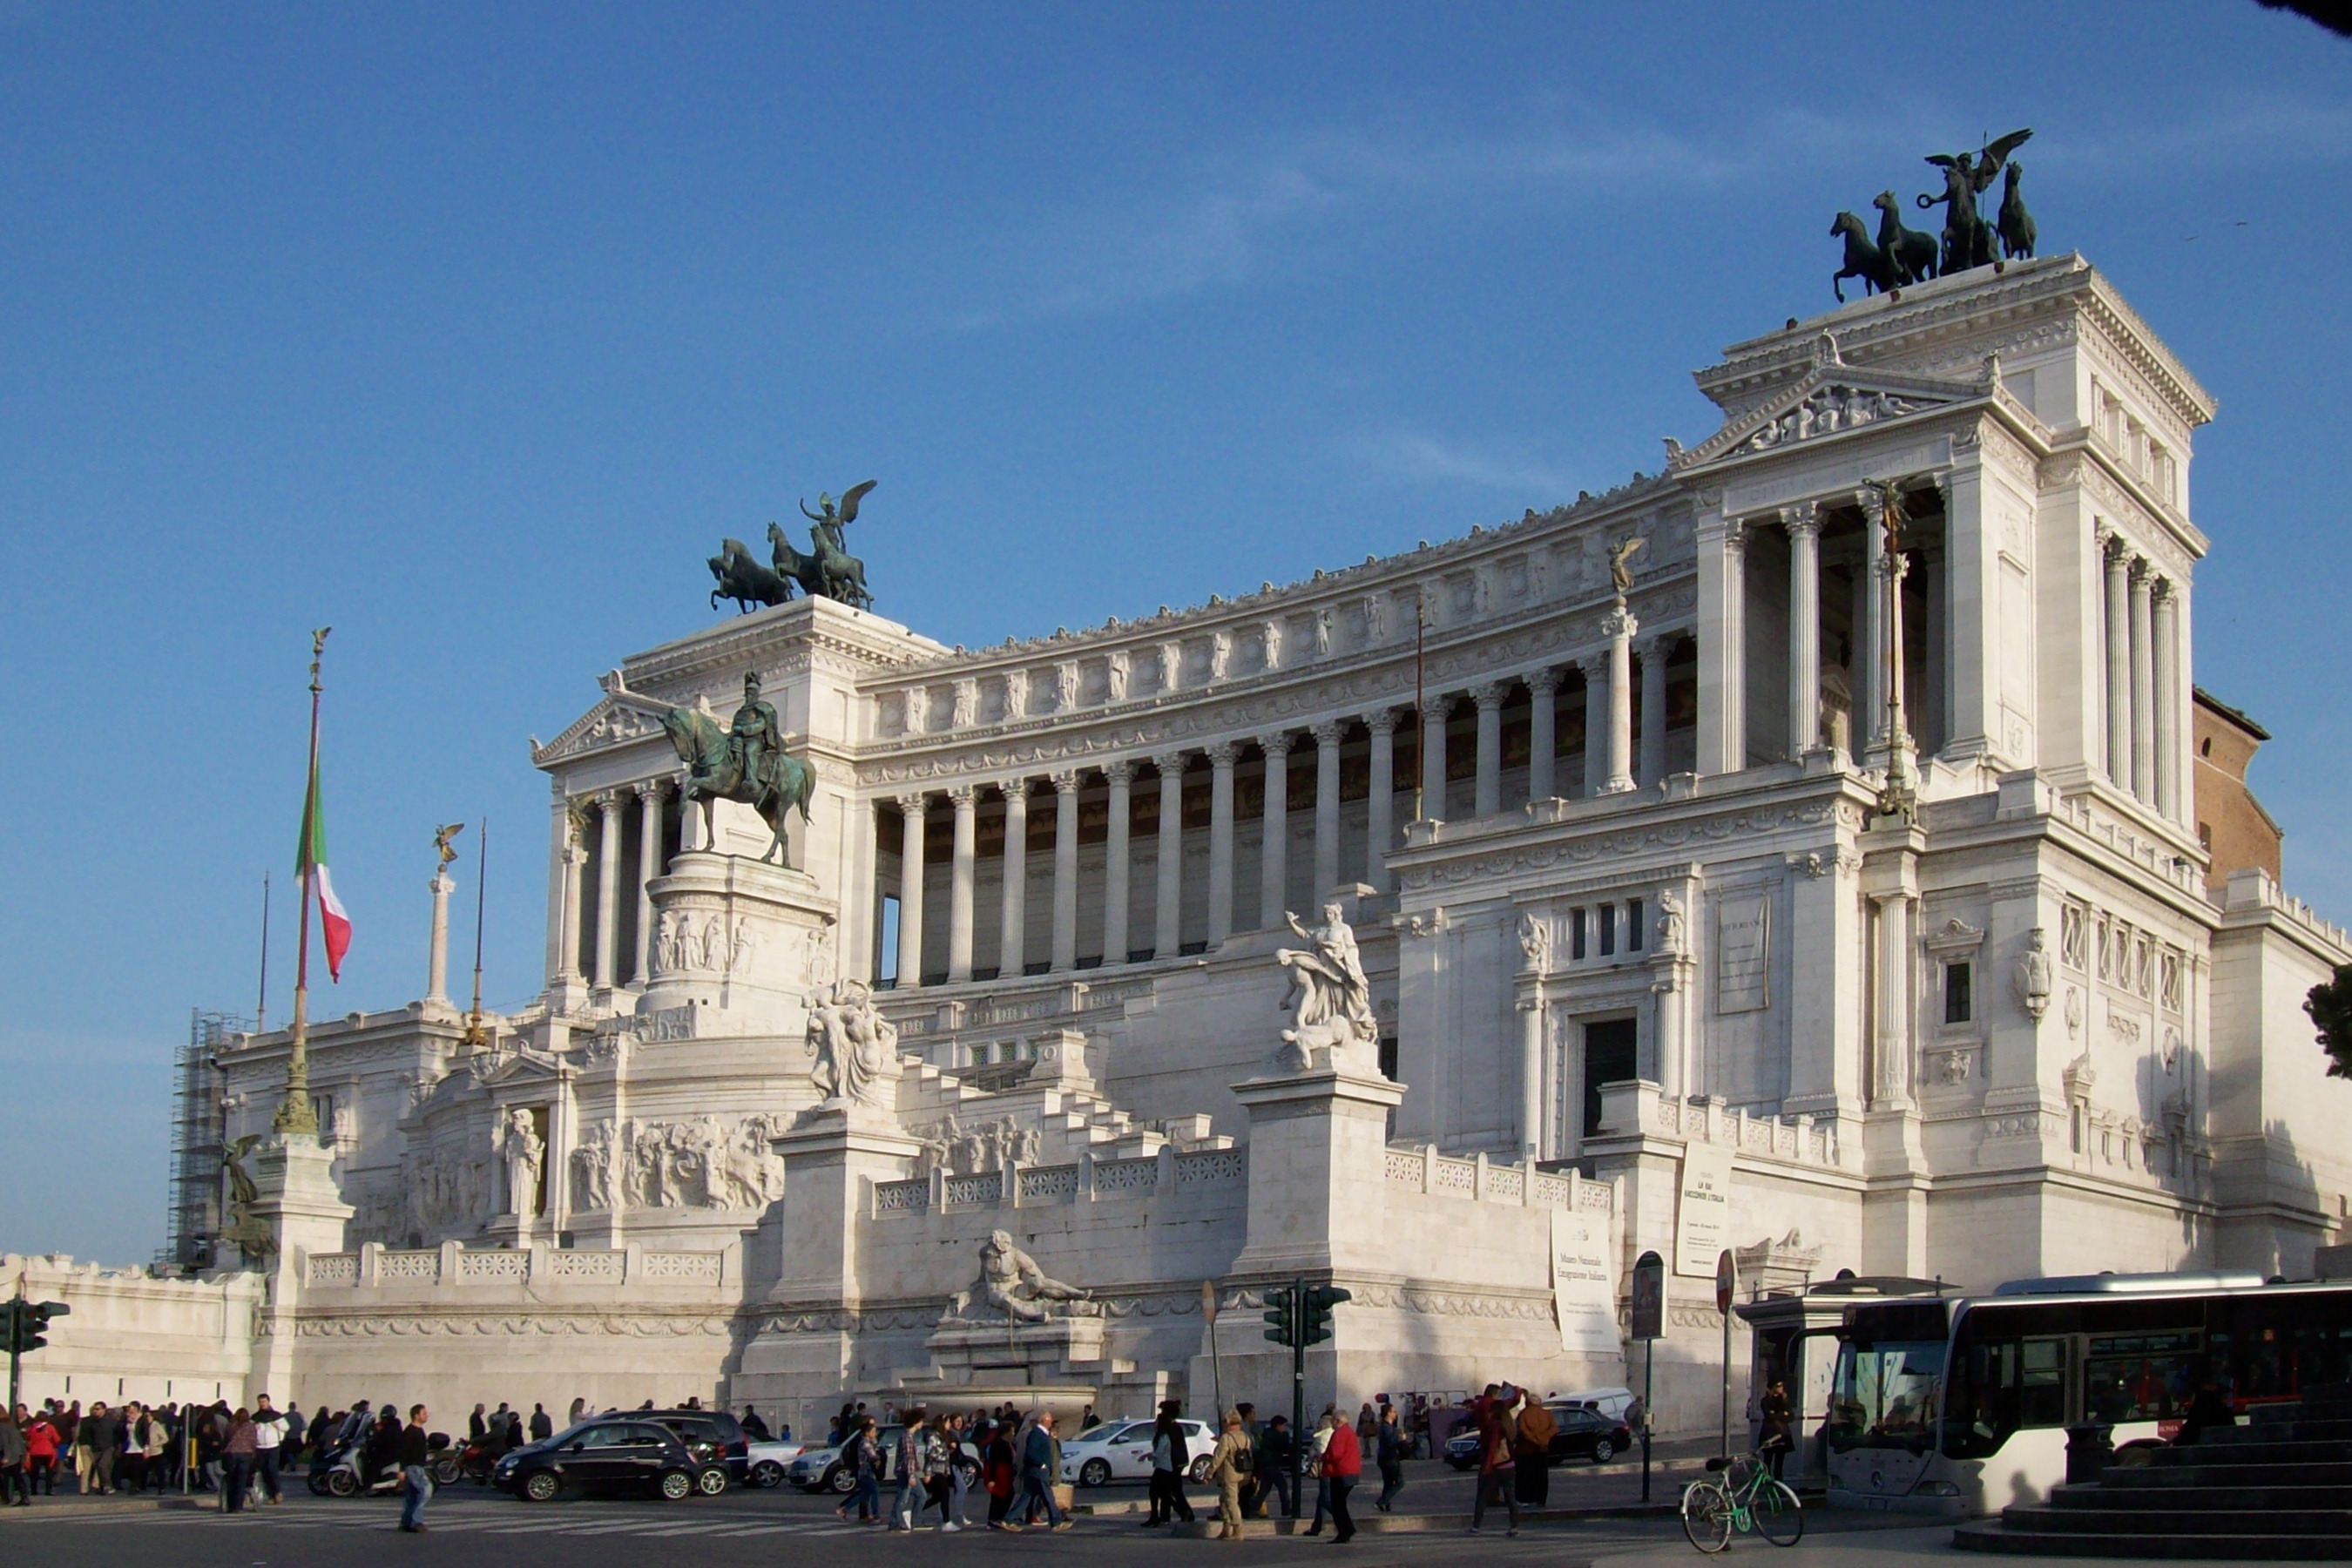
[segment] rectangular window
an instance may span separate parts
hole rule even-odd
[[[1642,952],[1644,945],[1644,905],[1643,900],[1630,898],[1626,903],[1626,944],[1629,952]]]
[[[1604,957],[1612,956],[1616,951],[1615,908],[1613,903],[1602,903],[1596,907],[1596,922],[1598,929],[1600,954]]]
[[[1638,1026],[1634,1018],[1598,1020],[1583,1025],[1583,1131],[1587,1138],[1600,1135],[1602,1110],[1601,1088],[1606,1084],[1633,1080],[1638,1075]]]
[[[1572,961],[1581,961],[1587,957],[1587,932],[1586,911],[1583,908],[1574,908],[1570,910],[1570,956]]]
[[[1957,962],[1945,964],[1945,994],[1944,1022],[1948,1025],[1968,1024],[1972,1019],[1972,964],[1967,962]]]

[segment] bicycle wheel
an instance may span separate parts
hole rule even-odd
[[[1759,1531],[1776,1547],[1794,1546],[1803,1535],[1804,1519],[1801,1502],[1793,1490],[1781,1482],[1767,1479],[1758,1489],[1750,1501],[1750,1510]]]
[[[1700,1480],[1688,1484],[1681,1500],[1681,1518],[1687,1536],[1696,1549],[1709,1554],[1723,1552],[1729,1544],[1733,1531],[1733,1507],[1727,1495],[1715,1482]]]

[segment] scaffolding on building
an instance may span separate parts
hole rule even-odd
[[[192,1008],[190,1032],[176,1062],[167,1243],[156,1260],[161,1265],[185,1270],[205,1269],[213,1265],[214,1242],[222,1223],[226,1120],[224,1076],[217,1054],[234,1043],[235,1037],[253,1031],[256,1021],[235,1015]]]

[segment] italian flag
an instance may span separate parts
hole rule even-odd
[[[314,755],[309,780],[297,868],[298,879],[308,888],[314,888],[320,907],[323,942],[331,980],[340,983],[340,966],[351,944],[352,928],[349,918],[332,889],[325,847],[322,802],[318,767]]]

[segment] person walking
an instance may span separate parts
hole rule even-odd
[[[411,1405],[406,1425],[401,1429],[398,1458],[404,1478],[403,1493],[404,1503],[398,1529],[406,1533],[425,1532],[424,1513],[435,1489],[428,1463],[431,1452],[429,1436],[425,1425],[428,1413],[424,1404]]]
[[[1244,1427],[1242,1413],[1238,1409],[1223,1414],[1221,1433],[1212,1455],[1208,1479],[1219,1489],[1219,1540],[1239,1541],[1244,1538],[1245,1531],[1242,1488],[1252,1473],[1255,1448]]]
[[[856,1481],[852,1494],[835,1511],[844,1523],[849,1522],[851,1504],[856,1505],[856,1522],[868,1525],[881,1522],[880,1481],[885,1461],[873,1420],[864,1419],[848,1443],[841,1462],[849,1465]]]
[[[992,1531],[1018,1531],[1021,1527],[1007,1518],[1017,1483],[1018,1468],[1013,1445],[1013,1427],[1000,1418],[986,1425],[981,1433],[980,1448],[982,1483],[989,1497],[987,1528]]]
[[[164,1412],[150,1408],[144,1412],[139,1436],[144,1481],[160,1492],[167,1488],[173,1430]]]
[[[1334,1412],[1330,1437],[1325,1447],[1321,1470],[1328,1493],[1329,1509],[1334,1523],[1333,1544],[1347,1544],[1357,1532],[1349,1507],[1349,1496],[1360,1480],[1362,1468],[1362,1447],[1357,1431]]]
[[[1759,1451],[1765,1456],[1772,1477],[1780,1480],[1786,1456],[1793,1446],[1794,1414],[1783,1380],[1775,1375],[1769,1381],[1759,1403]]]
[[[1149,1512],[1141,1526],[1153,1527],[1181,1519],[1189,1523],[1194,1516],[1181,1488],[1191,1458],[1179,1420],[1181,1403],[1171,1400],[1160,1403],[1154,1426],[1151,1451],[1152,1468],[1148,1486]]]
[[[1551,1443],[1558,1431],[1557,1420],[1532,1394],[1524,1393],[1514,1417],[1517,1497],[1522,1503],[1539,1508],[1547,1504]]]
[[[947,1500],[941,1531],[950,1532],[961,1531],[966,1525],[965,1501],[973,1473],[965,1458],[965,1444],[969,1422],[974,1419],[959,1415],[950,1415],[944,1419],[942,1426],[947,1469]]]
[[[30,1506],[30,1492],[26,1478],[27,1444],[22,1428],[27,1417],[25,1407],[20,1405],[0,1414],[0,1506]]]
[[[1319,1536],[1330,1507],[1330,1489],[1323,1465],[1323,1459],[1334,1430],[1342,1424],[1335,1406],[1327,1405],[1318,1420],[1306,1460],[1306,1473],[1314,1479],[1317,1489],[1314,1511],[1307,1536]]]
[[[1034,1525],[1042,1510],[1051,1530],[1057,1532],[1072,1528],[1070,1521],[1063,1516],[1054,1492],[1061,1467],[1060,1445],[1054,1433],[1055,1417],[1050,1411],[1039,1413],[1026,1429],[1020,1451],[1024,1487],[1026,1497],[1024,1523]]]
[[[29,1419],[23,1427],[27,1450],[26,1467],[28,1493],[54,1496],[56,1463],[60,1446],[60,1433],[50,1414],[46,1410]]]
[[[890,1531],[911,1531],[924,1503],[923,1483],[928,1471],[926,1446],[925,1412],[921,1406],[908,1407],[892,1461],[900,1486],[891,1511]]]
[[[1516,1429],[1508,1415],[1508,1404],[1497,1389],[1479,1403],[1476,1414],[1480,1436],[1480,1471],[1470,1533],[1482,1533],[1485,1510],[1490,1500],[1499,1498],[1508,1510],[1510,1537],[1518,1534],[1519,1507],[1516,1487]]]
[[[1375,1501],[1378,1509],[1384,1512],[1392,1511],[1392,1502],[1404,1485],[1402,1464],[1410,1441],[1393,1405],[1385,1403],[1380,1407],[1379,1419],[1374,1436],[1374,1458],[1383,1485]]]
[[[231,1513],[244,1510],[255,1466],[257,1433],[248,1411],[241,1407],[233,1412],[222,1450],[224,1471],[222,1511]]]
[[[1255,1449],[1253,1472],[1257,1490],[1258,1517],[1266,1517],[1269,1498],[1278,1504],[1284,1516],[1296,1518],[1298,1510],[1292,1468],[1296,1441],[1286,1416],[1278,1414],[1270,1418]]]
[[[529,1438],[535,1443],[551,1437],[553,1433],[552,1420],[545,1411],[542,1404],[535,1403],[532,1414],[528,1424]]]
[[[283,1503],[283,1495],[279,1484],[279,1451],[284,1439],[284,1415],[273,1407],[269,1396],[264,1394],[257,1395],[252,1419],[256,1429],[255,1457],[257,1481],[255,1495],[261,1503],[274,1505]]]

